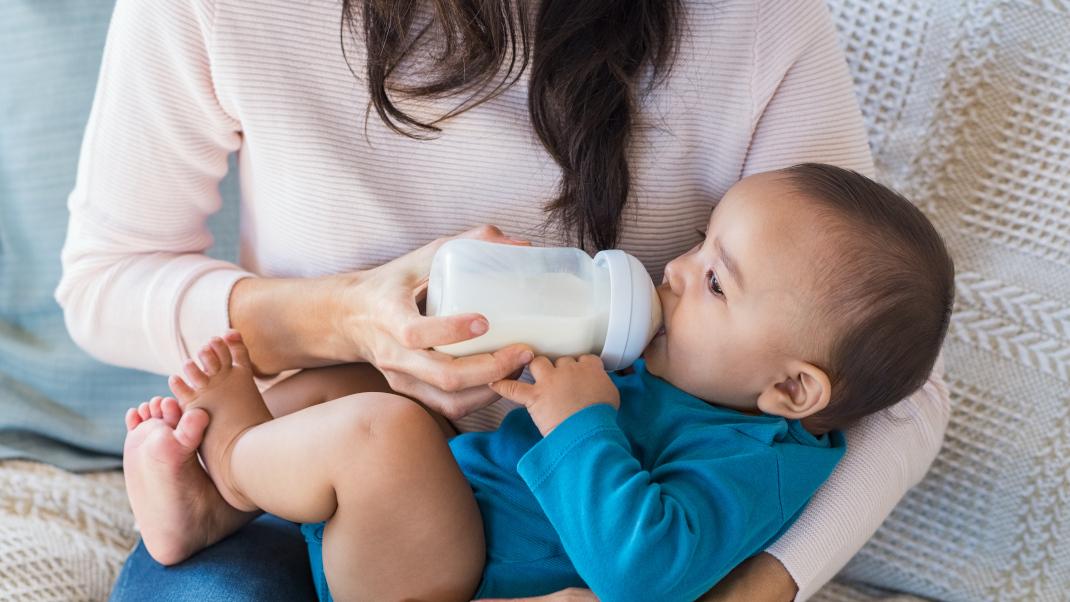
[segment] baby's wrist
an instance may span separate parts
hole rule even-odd
[[[556,428],[577,414],[586,409],[595,405],[604,404],[612,406],[609,402],[598,401],[583,403],[571,404],[555,407],[553,412],[545,412],[536,418],[536,413],[532,412],[532,418],[543,437],[547,436]]]

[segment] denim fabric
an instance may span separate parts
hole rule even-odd
[[[210,601],[247,602],[282,601],[295,602],[316,600],[305,541],[297,525],[270,515],[263,515],[233,535],[175,566],[166,567],[153,560],[141,542],[127,560],[117,580],[110,598],[111,602],[142,602],[148,600],[159,602],[206,602]]]

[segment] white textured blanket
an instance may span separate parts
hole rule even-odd
[[[1070,210],[1070,3],[1065,0],[936,2],[835,0],[832,4],[840,26],[868,126],[881,178],[920,203],[949,243],[957,266],[957,303],[945,352],[953,409],[944,447],[924,482],[912,490],[841,576],[946,600],[1068,600],[1070,595]],[[826,600],[854,599],[833,593]]]
[[[1070,118],[1070,3],[1066,0],[887,1],[831,0],[863,106],[881,178],[919,202],[949,241],[958,266],[958,302],[946,350],[948,377],[954,408],[944,448],[924,482],[912,491],[835,583],[816,596],[824,602],[906,598],[850,583],[859,582],[945,600],[1066,600],[1070,587],[1070,446]],[[0,600],[80,600],[105,598],[122,561],[136,539],[118,472],[78,477],[37,463],[0,463]]]

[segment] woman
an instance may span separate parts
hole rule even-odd
[[[453,361],[425,348],[473,336],[486,326],[481,317],[422,318],[413,299],[442,238],[463,232],[488,239],[522,238],[537,244],[624,248],[641,259],[658,282],[666,261],[694,244],[712,203],[741,175],[816,160],[872,173],[862,122],[833,25],[821,0],[791,3],[679,0],[549,0],[514,3],[441,0],[431,3],[330,1],[120,0],[116,6],[74,190],[62,281],[57,293],[74,340],[104,361],[163,373],[175,372],[191,351],[230,325],[243,333],[258,371],[266,377],[295,369],[350,364],[379,369],[392,389],[418,399],[465,429],[492,426],[507,409],[486,386],[521,366],[518,348]],[[850,452],[795,525],[770,549],[740,567],[708,596],[777,600],[811,595],[859,548],[909,486],[919,480],[938,448],[947,419],[947,393],[935,373],[923,391],[846,433]],[[175,490],[212,509],[212,524],[190,524],[179,507],[161,507],[166,520],[141,527],[146,541],[223,540],[217,550],[186,560],[183,545],[152,551],[173,570],[154,563],[142,545],[129,559],[112,597],[119,600],[163,596],[295,599],[310,594],[303,543],[291,525],[238,513],[213,494],[195,457],[160,459],[144,448],[125,458],[128,486]],[[203,221],[220,207],[218,185],[232,151],[240,151],[242,191],[241,267],[203,256],[212,241]]]

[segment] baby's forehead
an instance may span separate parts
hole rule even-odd
[[[818,297],[829,292],[828,276],[842,260],[837,253],[833,239],[845,234],[843,226],[833,223],[839,221],[824,215],[817,205],[779,178],[754,178],[740,183],[747,186],[729,192],[711,215],[710,230],[715,244],[710,245],[712,254],[716,256],[718,244],[734,258],[747,286],[743,294],[762,292],[768,294],[794,293],[796,302],[802,297]]]
[[[751,205],[761,202],[774,202],[791,201],[797,199],[801,200],[804,196],[788,175],[778,171],[769,171],[750,175],[739,180],[728,189],[713,211],[717,211],[720,206],[726,204],[732,205],[739,202]]]
[[[819,209],[819,205],[791,184],[790,180],[776,172],[766,172],[743,179],[727,191],[709,216],[709,226],[717,225],[717,230],[725,239],[759,239],[763,244],[782,242],[791,246],[798,246],[805,241],[820,241],[826,226],[826,211]],[[731,240],[735,244],[743,244],[744,240]]]

